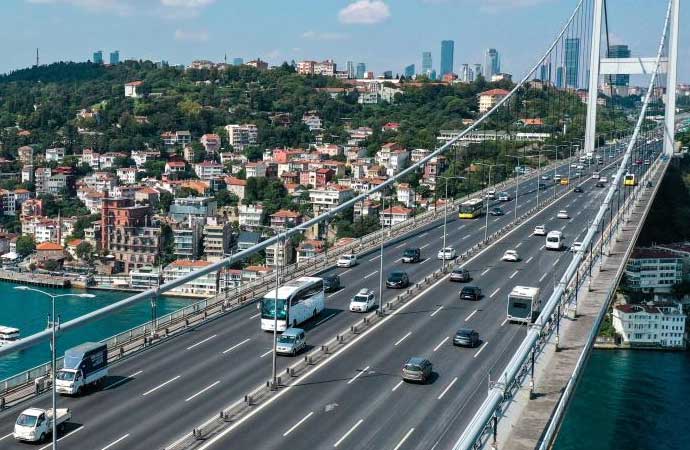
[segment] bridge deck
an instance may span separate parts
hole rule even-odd
[[[609,302],[608,289],[613,283],[617,283],[616,276],[618,270],[625,262],[627,251],[635,244],[637,229],[643,225],[644,212],[650,205],[654,189],[645,189],[640,196],[638,204],[631,209],[630,220],[622,227],[618,239],[614,239],[614,244],[608,257],[604,258],[601,268],[592,274],[591,291],[583,288],[578,299],[577,320],[566,319],[561,322],[560,345],[561,351],[555,352],[550,347],[535,377],[534,399],[529,399],[528,386],[523,387],[517,399],[519,412],[513,418],[509,418],[510,430],[502,434],[508,437],[503,443],[499,441],[497,447],[506,450],[531,450],[539,447],[543,438],[543,434],[567,384],[573,373],[579,357],[587,342],[589,334],[602,307]],[[654,174],[653,181],[655,187],[660,181],[665,171],[661,168]]]

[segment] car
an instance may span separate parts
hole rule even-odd
[[[550,176],[546,174],[541,176],[541,180],[546,180],[544,181],[550,180]]]
[[[600,188],[604,188],[605,186],[605,184],[603,182],[599,181],[595,184],[595,187]]]
[[[608,181],[606,177],[602,176],[599,178],[599,182],[603,183],[607,183]]]
[[[331,274],[323,277],[324,292],[330,292],[337,291],[341,287],[339,275],[335,274]]]
[[[362,288],[350,301],[349,310],[353,312],[367,312],[371,309],[375,307],[376,303],[376,299],[374,294],[371,290],[366,288]]]
[[[557,214],[557,218],[560,219],[569,219],[570,217],[567,211],[565,210],[559,210]]]
[[[544,183],[540,183],[542,182],[538,183],[538,188],[542,190],[547,189],[548,186]]]
[[[501,192],[498,197],[498,200],[504,202],[510,201],[511,199],[509,193],[505,192]]]
[[[409,278],[406,272],[402,271],[397,271],[397,270],[390,273],[387,278],[385,283],[387,288],[399,288],[399,289],[408,287],[410,283]]]
[[[357,263],[357,256],[353,254],[344,254],[339,257],[336,263],[337,267],[352,267],[356,265]]]
[[[449,281],[458,282],[467,282],[471,280],[470,272],[466,269],[462,268],[454,268],[451,272],[449,277]]]
[[[403,251],[402,262],[405,263],[415,263],[421,261],[421,250],[418,248],[408,248]]]
[[[428,359],[420,357],[411,357],[404,363],[402,370],[402,379],[407,382],[418,382],[425,383],[429,381],[433,372],[433,368],[432,364]]]
[[[518,262],[520,259],[518,252],[515,250],[506,250],[503,255],[501,259],[504,261],[513,262]]]
[[[635,162],[636,165],[641,165],[643,164],[643,160],[641,159],[636,159]]]
[[[553,177],[554,182],[558,183],[559,182],[560,182],[562,176],[560,174],[556,173]]]
[[[493,200],[496,198],[496,194],[495,190],[489,190],[486,195],[486,198],[490,199],[488,200]]]
[[[584,165],[580,164],[578,165],[577,165],[576,169],[580,171],[583,170],[584,170]]]
[[[278,338],[276,345],[276,353],[295,356],[295,355],[306,347],[305,331],[299,328],[291,327],[283,332]]]
[[[466,286],[459,292],[460,299],[465,300],[470,300],[477,301],[481,299],[481,289],[476,286]]]
[[[437,255],[437,259],[442,260],[451,260],[456,258],[456,250],[451,247],[447,247],[440,250],[439,251]]]
[[[491,209],[489,213],[492,216],[500,216],[504,215],[504,211],[499,207],[495,207]]]
[[[560,179],[560,184],[565,186],[569,184],[569,179],[566,177],[564,177]]]
[[[571,163],[570,167],[573,168],[577,168],[577,164],[575,163]]]
[[[578,241],[574,241],[570,248],[570,251],[574,253],[579,251],[582,250],[582,242]]]
[[[573,191],[573,192],[578,193],[583,193],[584,191],[581,186],[576,186]]]
[[[578,178],[582,176],[582,173],[579,171],[577,171],[573,174],[575,175],[573,176]]]
[[[644,161],[644,165],[650,165],[650,161],[649,159],[645,159]]]
[[[453,338],[453,346],[472,347],[476,347],[480,344],[479,333],[472,329],[459,329],[455,334]]]
[[[534,227],[533,235],[538,236],[545,236],[547,233],[544,225],[538,225]]]

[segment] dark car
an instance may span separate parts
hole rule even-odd
[[[480,300],[481,296],[481,288],[474,286],[465,286],[460,292],[460,299],[465,300],[474,300],[472,301]]]
[[[605,186],[606,185],[602,182],[597,182],[595,185],[595,187],[600,188],[604,188]]]
[[[327,275],[323,277],[324,292],[332,292],[337,290],[341,287],[339,275],[335,274],[330,274],[332,275]]]
[[[421,250],[418,248],[408,248],[404,250],[402,258],[402,263],[411,263],[420,262],[421,258]]]
[[[493,216],[500,216],[504,215],[504,211],[500,208],[499,207],[495,207],[490,210],[490,215]]]
[[[540,183],[542,182],[538,183],[538,188],[542,190],[547,189],[547,187],[548,187],[546,183]]]
[[[584,192],[582,188],[583,187],[577,186],[574,188],[574,192],[577,193],[582,193]]]
[[[465,282],[467,282],[471,280],[470,272],[468,270],[461,268],[456,268],[451,271],[449,278],[450,281]]]
[[[479,345],[480,341],[478,332],[474,330],[470,329],[461,329],[456,332],[453,338],[453,345],[458,346],[471,347],[475,347]]]
[[[409,279],[407,273],[403,271],[392,271],[388,276],[386,280],[386,287],[391,288],[405,288],[409,286]]]
[[[407,360],[402,369],[402,377],[404,381],[408,381],[426,383],[431,377],[433,371],[432,364],[429,360],[419,357],[412,357]]]

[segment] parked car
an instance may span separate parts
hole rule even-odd
[[[520,258],[518,252],[515,250],[508,250],[506,251],[505,251],[501,259],[504,261],[513,262],[518,262]]]
[[[454,268],[451,272],[449,278],[450,281],[467,282],[471,280],[470,272],[466,269],[462,268]]]
[[[426,383],[431,377],[433,370],[432,364],[428,359],[419,357],[410,357],[405,363],[402,369],[402,380],[410,382],[417,382]]]
[[[478,332],[472,329],[461,329],[456,332],[453,338],[453,345],[457,346],[470,347],[475,347],[479,345],[480,341]]]
[[[402,262],[405,263],[415,263],[421,261],[421,250],[418,248],[408,248],[403,251]]]
[[[322,276],[324,288],[324,292],[332,292],[338,290],[341,286],[340,281],[340,277],[336,274],[330,274],[323,277]]]
[[[442,260],[451,260],[456,258],[456,250],[450,247],[447,247],[440,250],[439,251],[437,255],[437,259]]]
[[[299,328],[291,327],[283,332],[278,338],[276,346],[276,353],[290,355],[294,356],[301,351],[306,348],[305,330]]]
[[[388,276],[386,280],[386,288],[405,288],[409,286],[409,278],[406,272],[402,271],[392,271]]]
[[[356,265],[357,263],[357,256],[353,254],[344,254],[339,257],[336,263],[337,267],[352,267]]]
[[[583,193],[584,191],[581,186],[577,186],[574,188],[574,192],[577,193]]]
[[[557,218],[560,219],[569,219],[570,217],[567,211],[565,210],[559,210],[557,214]]]
[[[544,225],[538,225],[534,227],[533,235],[538,236],[545,236],[547,233]]]
[[[578,241],[574,241],[570,248],[571,253],[572,252],[577,252],[581,250],[582,248],[582,242]]]
[[[367,312],[371,309],[375,307],[376,303],[376,299],[374,293],[369,289],[363,288],[351,299],[349,307],[350,311],[357,312]]]
[[[476,286],[465,286],[460,292],[460,299],[465,300],[471,300],[476,301],[481,299],[481,289]]]
[[[491,209],[489,213],[492,216],[500,216],[504,215],[504,211],[499,207],[495,207]]]

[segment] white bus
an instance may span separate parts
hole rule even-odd
[[[317,316],[325,308],[325,300],[323,279],[315,277],[301,277],[285,284],[278,289],[277,302],[275,300],[276,289],[269,290],[264,296],[259,305],[261,313],[261,329],[267,331],[273,331],[277,305],[277,331],[283,331],[291,326],[296,326],[307,320]]]
[[[537,287],[515,286],[508,297],[507,314],[508,321],[513,322],[531,323],[538,317],[541,309],[540,289]]]

